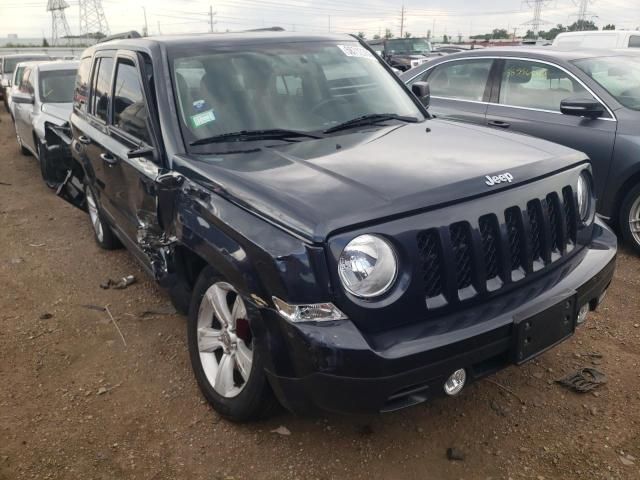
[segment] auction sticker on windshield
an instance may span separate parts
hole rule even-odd
[[[190,117],[192,124],[195,129],[212,122],[215,121],[215,116],[213,110],[210,110],[194,115]]]
[[[365,58],[375,60],[374,55],[362,46],[341,45],[337,45],[343,52],[346,56],[353,57]]]

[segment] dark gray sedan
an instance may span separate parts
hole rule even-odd
[[[570,52],[547,48],[542,49],[508,47],[466,52],[436,59],[402,74],[401,78],[409,85],[422,80],[429,83],[431,92],[430,112],[438,117],[490,126],[497,129],[523,133],[553,141],[584,152],[592,159],[599,213],[617,226],[625,241],[640,254],[640,53],[627,51],[590,51]]]

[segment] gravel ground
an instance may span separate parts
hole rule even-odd
[[[187,354],[185,319],[173,312],[166,294],[151,281],[125,251],[104,252],[94,244],[87,216],[59,199],[42,183],[36,161],[19,153],[8,114],[0,114],[0,406],[0,479],[214,479],[521,479],[640,479],[640,259],[625,251],[620,254],[615,279],[605,303],[571,339],[521,368],[511,367],[493,377],[470,386],[458,398],[442,399],[393,414],[366,416],[302,418],[283,413],[265,422],[238,426],[220,419],[202,399],[192,375]],[[608,375],[608,383],[590,394],[575,394],[553,382],[578,367],[594,366]],[[139,281],[125,290],[102,290],[99,283],[133,273]],[[457,461],[447,460],[446,449],[457,448],[465,458]],[[124,336],[126,346],[107,313],[95,307],[108,307]],[[288,435],[272,432],[282,426]],[[602,358],[584,355],[596,351]]]

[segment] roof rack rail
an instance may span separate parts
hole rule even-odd
[[[104,38],[97,42],[98,43],[102,43],[113,40],[124,39],[141,38],[141,36],[137,31],[133,30],[125,32],[116,34],[104,37]]]
[[[270,27],[260,28],[254,29],[244,30],[244,32],[264,32],[269,31],[278,32],[282,32],[286,30],[282,27],[276,26],[272,26],[274,27]]]

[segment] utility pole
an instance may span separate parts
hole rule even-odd
[[[158,34],[161,35],[162,35],[160,23],[159,19],[157,23],[158,29]]]
[[[65,0],[48,0],[47,7],[47,11],[51,13],[51,46],[57,46],[61,38],[65,38],[67,43],[70,42],[70,29],[65,14],[64,10],[70,6]]]
[[[209,14],[210,32],[211,33],[213,33],[213,24],[214,26],[213,18],[214,12],[213,14],[213,9],[212,5],[210,5]]]
[[[328,32],[331,33],[331,15],[328,15]]]
[[[107,19],[102,6],[102,0],[79,0],[80,20],[80,35],[89,35],[99,33],[105,35],[109,35],[110,31],[108,25]]]
[[[144,25],[143,36],[148,36],[148,26],[146,12],[146,7],[144,6],[142,6],[143,11],[144,15]]]
[[[405,13],[405,7],[403,3],[401,10],[400,29],[400,36],[402,39],[404,35],[404,31]]]

